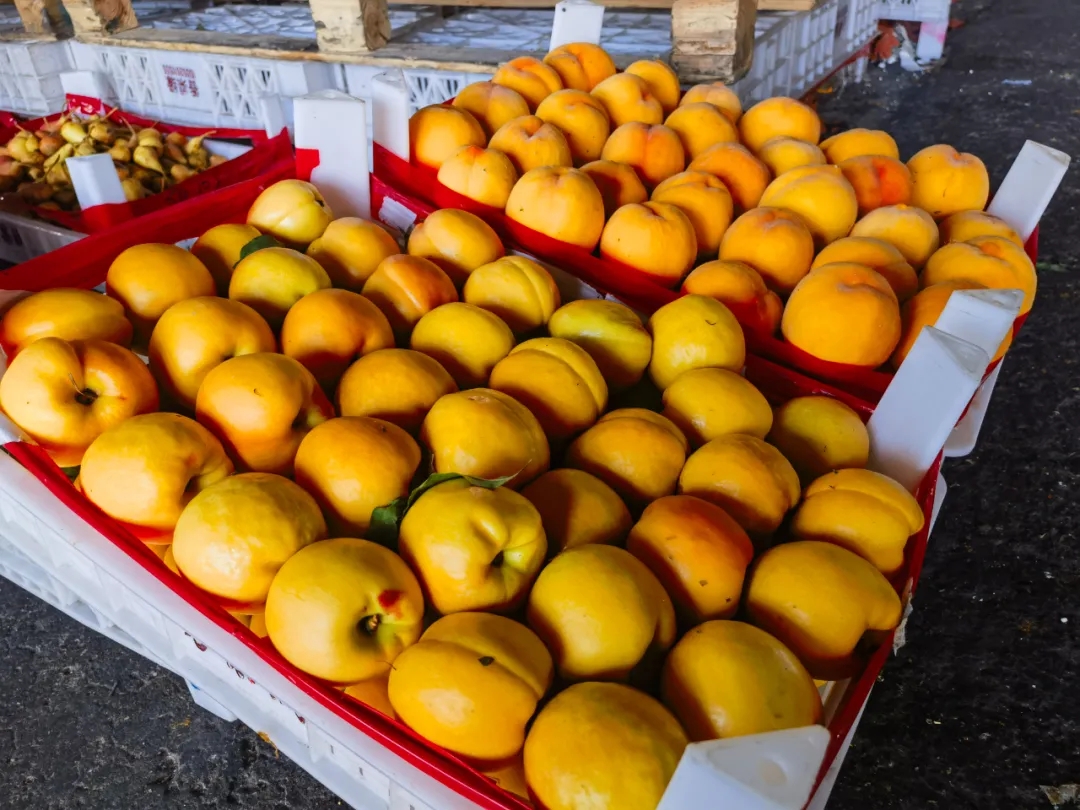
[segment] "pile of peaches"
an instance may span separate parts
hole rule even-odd
[[[660,308],[645,323],[625,305],[597,298],[564,302],[549,270],[529,258],[507,255],[492,228],[468,211],[438,210],[413,229],[404,247],[376,223],[333,216],[315,186],[294,179],[271,186],[253,203],[246,224],[218,225],[187,250],[168,244],[139,244],[117,255],[108,270],[105,296],[89,290],[51,289],[17,301],[0,319],[0,343],[11,362],[0,380],[0,409],[60,465],[79,468],[75,484],[88,500],[152,548],[168,567],[263,637],[292,665],[394,719],[547,810],[654,810],[687,743],[821,723],[824,715],[816,681],[858,673],[865,649],[899,624],[903,608],[894,583],[925,516],[917,500],[893,479],[867,469],[870,436],[856,411],[834,398],[810,395],[772,404],[744,375],[744,330],[721,300],[691,293]]]
[[[542,59],[521,56],[501,66],[491,80],[465,86],[451,104],[423,107],[410,120],[411,162],[435,170],[441,184],[538,232],[628,266],[664,286],[723,299],[746,328],[783,338],[818,359],[862,367],[899,366],[923,326],[933,324],[956,289],[1007,288],[1023,291],[1022,315],[1030,309],[1036,288],[1036,273],[1020,238],[1008,224],[984,212],[991,184],[984,163],[947,145],[929,146],[902,163],[896,142],[887,132],[853,129],[822,140],[822,124],[813,108],[791,98],[769,98],[744,111],[737,95],[721,83],[697,85],[682,93],[677,75],[662,61],[639,60],[620,72],[600,46],[580,43],[558,47]]]

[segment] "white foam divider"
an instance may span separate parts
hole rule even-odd
[[[985,289],[981,290],[961,290],[953,293],[934,325],[935,328],[950,335],[978,346],[992,358],[1000,345],[1012,328],[1023,301],[1023,292],[1016,289]]]
[[[80,206],[83,211],[103,204],[126,203],[126,198],[112,158],[108,153],[103,153],[88,156],[67,158],[66,165]]]
[[[393,70],[375,75],[371,83],[373,110],[373,137],[376,142],[403,160],[408,161],[410,157],[409,124],[410,93],[404,74],[401,70]]]
[[[992,395],[999,377],[1002,363],[999,363],[983,382],[976,393],[966,413],[952,432],[944,448],[944,456],[949,457],[964,457],[973,452],[983,425]]]
[[[1037,226],[1061,182],[1071,162],[1071,157],[1063,152],[1028,139],[1023,146],[989,206],[988,212],[1006,221],[1026,241]]]
[[[911,350],[883,395],[868,423],[871,445],[869,468],[890,476],[913,492],[941,451],[954,427],[976,391],[989,364],[989,354],[977,346],[932,327],[924,327]]]
[[[593,44],[600,44],[604,13],[604,6],[587,0],[561,0],[555,7],[549,50],[567,44],[581,42]]]
[[[260,116],[264,130],[269,137],[275,137],[288,127],[288,110],[286,99],[278,95],[267,94],[259,98],[259,104]]]
[[[725,807],[753,810],[800,810],[809,799],[830,739],[830,733],[823,726],[809,726],[774,732],[691,744],[686,750],[657,810],[709,810]]]
[[[65,95],[76,95],[99,99],[108,106],[116,103],[112,85],[107,76],[99,72],[87,70],[61,72],[60,77],[61,86]]]
[[[320,160],[308,179],[319,188],[336,217],[356,216],[371,219],[370,172],[368,149],[359,147],[367,143],[367,119],[366,102],[335,90],[326,90],[293,99],[296,149],[311,149],[319,152]]]

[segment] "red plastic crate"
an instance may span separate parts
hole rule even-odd
[[[440,208],[457,208],[470,211],[487,221],[508,244],[566,270],[592,286],[625,302],[639,311],[648,314],[678,297],[679,292],[661,286],[650,277],[636,269],[611,259],[602,258],[580,247],[561,242],[511,220],[502,210],[478,203],[438,183],[436,171],[411,164],[376,143],[374,147],[374,174],[390,186]],[[748,351],[815,378],[832,384],[872,402],[879,400],[894,375],[889,370],[865,368],[821,360],[772,335],[745,330]],[[1036,229],[1025,248],[1033,263],[1038,257],[1038,233]],[[1026,315],[1019,317],[1014,326],[1014,336],[1025,319]],[[991,374],[996,363],[986,371]]]
[[[144,128],[152,126],[164,133],[177,132],[191,138],[212,133],[215,139],[245,141],[253,144],[250,150],[217,166],[212,167],[160,192],[136,201],[115,206],[100,206],[87,212],[64,212],[35,207],[31,209],[37,216],[79,233],[92,234],[105,229],[122,220],[145,215],[197,196],[261,175],[276,163],[292,158],[292,146],[286,131],[270,139],[263,130],[223,129],[177,125],[154,121],[116,109],[110,116],[110,121]],[[0,144],[4,144],[21,129],[34,131],[44,123],[56,120],[68,112],[22,121],[9,113],[0,113]],[[85,116],[110,112],[100,100],[87,97],[68,95],[68,110]]]
[[[170,571],[152,551],[122,526],[89,503],[42,450],[29,444],[16,442],[3,447],[75,514],[121,549],[166,588],[180,597],[315,701],[427,775],[481,807],[491,810],[524,810],[528,805],[499,787],[464,760],[424,740],[407,727],[350,698],[327,683],[300,672],[279,655],[268,639],[260,639],[230,616],[221,603]],[[295,162],[281,162],[264,176],[214,191],[84,239],[0,275],[0,288],[38,290],[61,286],[89,288],[101,283],[113,258],[128,246],[151,241],[172,243],[197,236],[218,223],[243,221],[248,208],[260,191],[274,181],[295,175]],[[775,403],[807,394],[831,395],[851,405],[867,420],[874,406],[848,393],[751,354],[747,360],[746,375]],[[831,742],[819,774],[819,781],[838,754],[891,650],[893,634],[889,632],[867,659],[860,674],[850,683],[829,726]],[[894,582],[903,596],[915,590],[925,555],[940,461],[940,457],[915,492],[926,518],[924,529],[909,541],[904,567]],[[373,209],[378,211],[387,198],[403,206],[422,219],[432,208],[372,178]]]

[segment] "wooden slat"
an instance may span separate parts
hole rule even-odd
[[[223,33],[211,31],[145,28],[114,32],[106,27],[93,32],[80,32],[80,39],[92,43],[123,47],[140,47],[174,51],[202,52],[296,61],[318,61],[393,67],[433,69],[475,73],[490,72],[499,64],[523,54],[520,49],[476,48],[390,41],[385,0],[312,0],[312,12],[317,31],[318,43],[290,37]],[[672,61],[684,82],[715,81],[733,82],[748,70],[752,56],[756,10],[755,0],[664,0],[672,4]],[[79,4],[121,4],[125,0],[64,0],[68,7]],[[621,68],[638,58],[652,58],[655,54],[617,56],[616,62]],[[520,0],[535,7],[537,0]],[[518,0],[496,0],[504,3]]]
[[[757,5],[757,11],[807,11],[812,10],[818,6],[822,0],[758,0]]]
[[[675,0],[672,9],[672,63],[683,82],[721,81],[730,84],[745,74],[750,67],[754,45],[754,25],[756,17],[756,0]]]
[[[374,50],[383,46],[388,42],[391,32],[387,0],[309,0],[319,48],[323,52],[344,53]]]
[[[468,7],[526,8],[541,8],[554,7],[559,0],[393,0],[394,5],[438,5]],[[805,11],[814,9],[823,0],[757,0],[757,11]],[[592,0],[609,8],[628,9],[671,9],[674,0]]]
[[[489,73],[498,65],[516,56],[525,55],[543,56],[543,54],[523,54],[521,50],[479,49],[391,42],[376,51],[348,53],[320,52],[314,42],[310,43],[290,37],[223,33],[205,31],[141,28],[113,35],[93,34],[80,35],[79,39],[87,43],[122,47],[139,47],[173,51],[213,53],[292,61],[316,61],[407,68],[440,69],[460,72]]]
[[[42,34],[48,32],[49,28],[45,13],[45,0],[16,0],[15,4],[25,31],[29,34]]]
[[[63,0],[63,4],[70,16],[76,34],[112,33],[135,29],[138,24],[130,0]]]
[[[13,0],[20,17],[23,28],[26,34],[35,37],[43,37],[47,38],[58,33],[70,33],[70,28],[65,21],[60,0]],[[5,34],[5,39],[10,41],[13,37],[9,34]]]

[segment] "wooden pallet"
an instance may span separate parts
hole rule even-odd
[[[489,73],[499,64],[523,53],[519,50],[465,48],[399,41],[404,29],[391,32],[387,0],[308,0],[317,36],[312,44],[291,37],[140,27],[130,0],[14,0],[28,36],[55,37],[66,22],[60,3],[67,12],[77,38],[88,43],[178,51],[205,52],[263,58]],[[671,62],[684,82],[735,81],[748,71],[753,51],[755,16],[759,8],[790,11],[812,9],[820,0],[598,0],[612,9],[671,10]],[[405,4],[468,7],[519,8],[552,7],[557,0],[396,0]],[[658,56],[642,53],[635,58]]]

